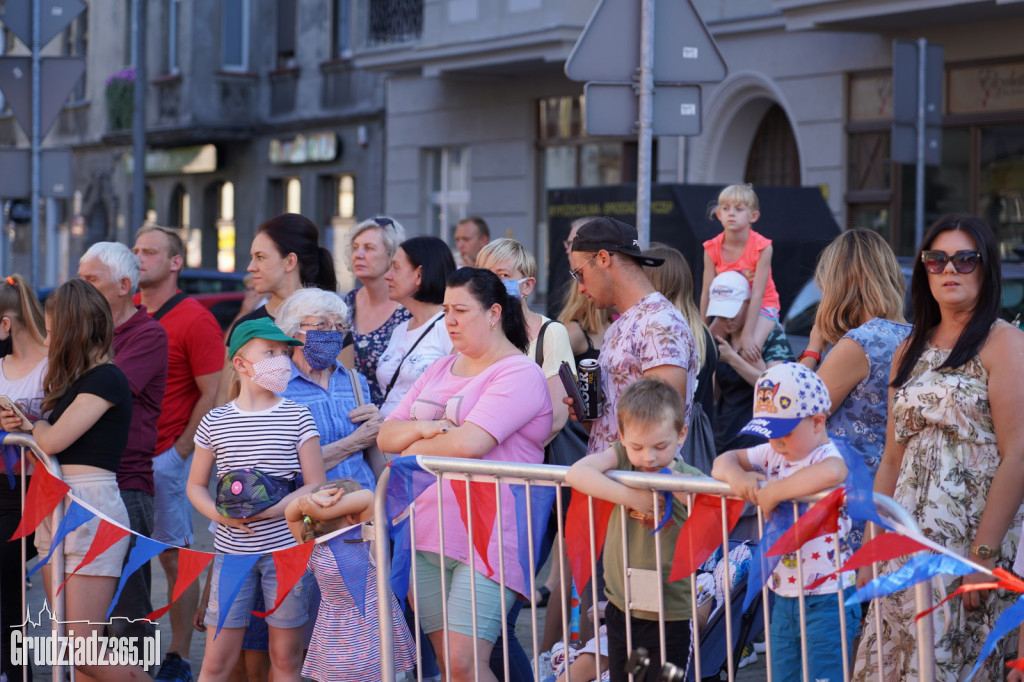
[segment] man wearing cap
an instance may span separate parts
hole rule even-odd
[[[635,228],[611,217],[597,217],[580,226],[572,243],[569,259],[572,276],[581,294],[590,298],[598,309],[616,308],[621,315],[606,331],[598,360],[605,397],[604,415],[591,423],[588,453],[603,451],[618,439],[616,411],[619,397],[630,384],[642,377],[660,379],[677,390],[684,400],[686,424],[690,421],[698,364],[692,333],[679,310],[651,285],[641,266],[658,267],[664,260],[643,255]]]
[[[754,383],[762,371],[777,364],[795,359],[784,333],[780,327],[774,326],[762,347],[760,358],[752,363],[740,356],[738,350],[747,315],[750,285],[741,272],[725,271],[716,276],[710,284],[707,315],[718,320],[719,335],[715,338],[720,356],[716,374],[718,397],[715,404],[714,430],[715,446],[718,452],[747,447],[763,442],[763,438],[753,434],[744,434],[739,431],[750,418]]]

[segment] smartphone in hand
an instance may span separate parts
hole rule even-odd
[[[568,362],[563,361],[559,369],[559,377],[567,394],[573,401],[572,408],[574,411],[577,421],[581,423],[585,421],[584,403],[576,379]]]
[[[32,423],[12,399],[4,395],[0,395],[0,409],[13,411],[22,420],[22,428],[27,431],[31,431],[33,427]]]

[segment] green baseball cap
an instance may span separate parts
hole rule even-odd
[[[248,320],[238,324],[231,335],[228,351],[229,359],[233,357],[242,346],[252,339],[258,338],[273,341],[281,341],[293,346],[303,346],[302,342],[285,334],[269,317]]]

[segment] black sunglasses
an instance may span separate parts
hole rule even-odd
[[[940,274],[945,270],[948,263],[952,261],[955,271],[961,274],[971,274],[982,260],[982,256],[979,250],[962,250],[950,255],[943,251],[933,250],[926,250],[921,253],[921,260],[927,272],[934,274]]]
[[[372,219],[375,224],[382,228],[387,227],[392,227],[393,229],[394,224],[393,220],[387,217],[378,216]]]

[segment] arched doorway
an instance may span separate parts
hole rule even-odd
[[[763,116],[752,141],[744,175],[744,181],[756,186],[800,186],[800,165],[796,139],[786,114],[778,104],[773,104]]]

